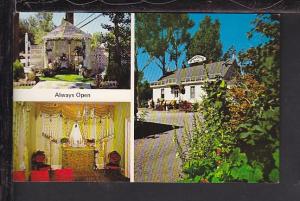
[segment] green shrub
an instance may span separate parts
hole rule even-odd
[[[35,81],[36,77],[35,73],[33,72],[29,72],[27,77],[29,81]]]
[[[192,109],[194,112],[198,111],[199,107],[200,107],[198,102],[192,104]]]
[[[188,112],[192,112],[193,111],[193,107],[191,102],[185,101],[183,101],[179,103],[179,107],[178,105],[180,111]]]
[[[13,76],[14,80],[18,81],[19,79],[24,78],[25,78],[24,68],[22,62],[21,64],[20,60],[16,60],[13,64]]]
[[[203,99],[199,109],[199,113],[196,113],[193,123],[193,128],[190,132],[187,128],[180,142],[177,135],[175,135],[175,140],[178,145],[178,154],[182,160],[184,176],[183,182],[279,182],[279,126],[280,108],[279,93],[280,85],[279,72],[280,68],[279,21],[277,15],[258,15],[253,22],[254,27],[250,32],[249,38],[254,32],[258,32],[270,38],[269,42],[257,46],[239,54],[239,60],[243,70],[243,74],[238,75],[232,82],[232,87],[228,89],[225,81],[219,78],[214,82],[205,81],[204,88],[206,95]]]
[[[43,69],[43,71],[42,71],[45,77],[54,77],[56,75],[56,71],[54,69],[46,68],[47,69]]]
[[[193,128],[190,132],[186,127],[181,143],[175,133],[175,140],[178,146],[178,153],[183,163],[182,168],[184,175],[182,182],[211,182],[215,183],[226,182],[245,182],[254,183],[263,181],[274,182],[279,182],[279,163],[278,134],[279,110],[275,109],[267,109],[266,104],[263,100],[259,99],[260,101],[248,108],[244,115],[248,117],[239,119],[237,128],[232,126],[232,118],[237,118],[228,107],[233,103],[230,101],[239,102],[233,99],[234,96],[230,93],[231,97],[228,97],[228,89],[225,81],[220,78],[213,82],[206,82],[204,88],[207,94],[202,101],[200,113],[195,113],[193,124]],[[259,104],[260,112],[255,115],[249,111],[256,110]],[[245,118],[249,124],[244,124]],[[248,86],[247,90],[253,90]],[[242,97],[247,99],[247,96]]]

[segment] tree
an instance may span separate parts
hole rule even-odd
[[[167,67],[169,63],[168,60],[168,56],[170,56],[170,62],[174,61],[177,68],[178,66],[178,60],[181,54],[183,54],[186,50],[186,46],[189,42],[190,38],[190,35],[187,30],[193,26],[193,22],[188,18],[187,14],[183,14],[151,13],[141,13],[136,15],[136,43],[137,51],[146,52],[149,56],[151,60],[155,62],[157,66],[161,69],[163,76],[167,74]]]
[[[270,41],[257,47],[253,47],[246,51],[239,54],[239,59],[245,73],[250,73],[254,75],[256,79],[263,82],[267,87],[274,88],[274,97],[279,96],[279,76],[280,70],[279,66],[280,60],[280,30],[279,15],[260,15],[251,23],[254,25],[250,32],[248,32],[248,38],[250,39],[256,35],[254,34],[260,34],[268,38]]]
[[[202,55],[206,57],[208,62],[213,62],[218,61],[221,59],[222,53],[222,44],[220,38],[220,22],[216,19],[214,23],[209,16],[206,16],[200,24],[199,29],[193,37],[189,45],[187,53],[188,58],[191,58],[196,55]]]
[[[23,31],[21,33],[22,35],[24,30],[25,31],[29,33],[29,37],[32,33],[34,39],[35,40],[30,42],[33,42],[35,44],[41,44],[43,41],[43,36],[45,36],[48,32],[52,31],[55,27],[55,26],[52,20],[53,20],[53,13],[44,12],[40,12],[32,16],[31,15],[28,19],[24,19],[20,20],[20,27],[21,27]]]
[[[174,61],[176,69],[178,69],[178,61],[181,55],[187,50],[187,46],[190,41],[191,36],[188,30],[194,26],[194,22],[189,19],[187,15],[183,14],[179,15],[171,15],[170,17],[173,22],[170,42],[170,47],[169,49],[170,59]]]
[[[204,82],[204,88],[206,95],[202,101],[202,105],[200,112],[202,119],[197,116],[195,118],[192,131],[185,134],[182,136],[184,146],[180,145],[176,135],[175,141],[179,144],[178,152],[183,162],[183,170],[186,175],[185,180],[193,182],[229,182],[233,181],[250,182],[279,182],[279,117],[280,113],[279,90],[279,21],[277,15],[258,15],[253,22],[253,27],[249,33],[250,38],[257,34],[261,34],[269,39],[267,42],[241,53],[239,58],[241,62],[243,70],[243,74],[238,75],[235,79],[231,80],[231,87],[227,89],[225,80],[218,79],[212,82]]]
[[[94,49],[98,46],[97,45],[102,43],[102,39],[103,37],[102,33],[98,32],[96,32],[92,34],[91,43],[91,48]]]
[[[279,127],[280,105],[279,92],[280,94],[280,28],[279,15],[258,15],[252,23],[254,25],[252,29],[248,34],[248,38],[252,38],[256,34],[260,34],[269,39],[269,41],[257,47],[251,48],[248,50],[239,54],[239,58],[242,65],[242,68],[245,74],[251,74],[256,81],[265,88],[264,92],[254,102],[250,118],[243,123],[246,125],[238,130],[243,138],[242,140],[246,145],[247,148],[255,143],[255,148],[248,152],[249,155],[263,163],[265,168],[264,175],[265,177],[269,177],[269,180],[274,182],[279,180],[278,159],[279,161]],[[243,88],[242,83],[236,87]],[[270,160],[271,157],[275,160]],[[248,91],[247,87],[245,90]]]
[[[110,80],[116,80],[121,88],[130,88],[130,33],[131,35],[130,28],[130,22],[131,22],[129,13],[106,13],[102,14],[109,17],[112,24],[102,24],[103,28],[108,30],[110,32],[104,37],[104,41],[108,42],[109,54],[109,61],[105,79]]]
[[[152,90],[148,81],[147,80],[143,80],[143,72],[139,71],[138,74],[139,72],[136,88],[136,90],[139,95],[137,101],[138,101],[137,106],[140,107],[146,104],[147,101],[152,98]]]
[[[19,33],[18,42],[19,46],[18,44],[19,50],[21,52],[25,52],[25,33],[29,34],[28,35],[28,39],[32,45],[33,43],[34,45],[34,35],[33,31],[29,29],[28,25],[26,20],[20,20],[19,23]]]
[[[233,45],[224,53],[222,61],[223,60],[224,61],[233,59],[233,55],[237,56],[236,55],[236,50],[234,46]]]
[[[141,13],[137,14],[136,21],[137,39],[140,38],[137,42],[138,45],[137,48],[143,48],[156,63],[161,70],[164,76],[166,74],[167,70],[166,64],[167,52],[170,40],[170,32],[169,25],[171,24],[170,20],[167,20],[167,16],[165,14],[157,13],[153,14],[153,13]]]
[[[144,70],[154,61],[157,66],[162,72],[164,77],[167,73],[168,69],[166,68],[172,63],[170,62],[175,62],[176,70],[179,64],[178,64],[180,56],[186,52],[187,45],[190,39],[190,34],[188,31],[194,24],[192,20],[189,19],[187,14],[176,14],[158,13],[154,14],[141,13],[136,15],[135,38],[136,53],[135,60],[135,76],[136,74],[135,83],[136,88],[135,91],[135,95],[138,108],[145,97],[141,97],[141,88],[144,88],[143,84],[147,84],[148,83],[142,82]],[[148,60],[143,62],[143,66],[138,66],[137,57],[140,54],[146,54],[149,56]]]

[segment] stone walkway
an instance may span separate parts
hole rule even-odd
[[[181,169],[181,163],[180,159],[176,155],[177,148],[174,140],[175,130],[180,139],[184,131],[184,126],[191,128],[193,120],[193,113],[176,112],[156,111],[149,111],[149,113],[146,117],[146,122],[152,122],[151,124],[153,129],[156,129],[154,123],[158,124],[160,127],[164,127],[169,128],[159,133],[148,135],[143,134],[145,133],[135,133],[135,135],[144,137],[135,140],[135,174],[134,178],[136,182],[176,182],[180,179]],[[177,129],[170,129],[170,126],[166,125],[173,125],[178,126]]]
[[[91,87],[89,83],[77,82],[58,81],[57,81],[41,81],[37,83],[32,89],[91,89]]]

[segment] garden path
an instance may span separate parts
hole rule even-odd
[[[90,89],[91,87],[89,83],[77,82],[59,81],[41,81],[37,83],[32,89]]]
[[[135,133],[136,136],[143,136],[143,138],[135,139],[135,174],[134,178],[136,182],[176,182],[180,179],[181,169],[181,164],[180,160],[176,155],[177,148],[174,140],[175,130],[169,125],[175,125],[177,133],[180,139],[183,133],[184,133],[185,127],[191,128],[193,120],[193,113],[178,112],[154,111],[150,111],[145,118],[145,122],[149,128],[145,128],[145,131],[137,131],[140,132],[147,132],[146,130],[150,131],[152,135],[143,133]],[[152,133],[153,130],[159,130],[155,124],[161,127],[164,127],[168,129],[160,128],[161,132]]]

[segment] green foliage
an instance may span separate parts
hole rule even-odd
[[[234,46],[232,46],[224,53],[222,61],[223,59],[223,61],[230,60],[231,60],[233,55],[236,55],[236,50]]]
[[[111,24],[102,24],[103,28],[110,32],[103,37],[103,42],[107,42],[109,51],[109,55],[108,66],[106,71],[105,80],[117,80],[119,88],[123,88],[128,89],[130,86],[130,27],[130,13],[106,13],[102,15],[104,15],[110,18]]]
[[[34,81],[36,78],[36,74],[33,72],[29,72],[27,76],[27,79],[30,81]]]
[[[190,40],[190,35],[188,31],[193,25],[193,21],[188,18],[187,14],[179,14],[157,13],[141,13],[136,15],[136,30],[135,39],[137,50],[136,52],[140,51],[140,53],[147,53],[153,62],[154,61],[161,70],[164,76],[167,72],[167,65],[174,61],[177,68],[179,58],[182,54],[186,52],[187,46]],[[169,62],[167,56],[167,55],[171,55]]]
[[[280,113],[279,90],[279,22],[275,15],[259,15],[254,22],[254,27],[250,34],[250,38],[256,31],[270,38],[269,42],[255,48],[251,48],[245,52],[240,53],[240,59],[242,63],[243,74],[233,80],[233,86],[228,88],[225,81],[221,79],[212,82],[206,81],[203,89],[207,92],[200,107],[199,114],[195,114],[193,130],[191,131],[186,130],[181,143],[176,136],[178,147],[178,154],[183,161],[184,182],[241,182],[247,182],[251,183],[260,182],[279,182],[279,117]]]
[[[203,118],[202,120],[199,115],[195,115],[194,118],[193,130],[190,132],[186,130],[183,139],[184,146],[180,146],[178,142],[178,146],[182,150],[180,156],[183,162],[183,171],[187,175],[186,179],[193,179],[197,176],[207,180],[216,182],[218,179],[216,175],[214,177],[211,173],[221,174],[218,169],[222,158],[222,156],[227,156],[232,149],[235,143],[235,139],[228,128],[225,126],[229,119],[226,96],[227,88],[226,82],[219,78],[215,81],[208,81],[204,84],[204,88],[207,93],[201,104],[201,111]]]
[[[28,33],[28,39],[32,45],[33,43],[34,45],[34,35],[32,31],[33,30],[30,30],[28,26],[28,22],[25,21],[27,20],[24,20],[20,19],[19,24],[19,34],[18,47],[20,52],[25,52],[25,33]]]
[[[35,44],[41,44],[43,41],[43,36],[44,36],[49,32],[53,30],[55,26],[52,20],[53,20],[53,13],[45,12],[40,12],[32,16],[31,15],[28,19],[24,19],[20,21],[20,27],[22,27],[23,33],[22,37],[23,39],[26,31],[29,35],[29,40]],[[32,35],[34,39],[34,41],[32,41],[32,40]]]
[[[237,130],[241,135],[240,141],[246,144],[244,147],[245,150],[249,150],[249,156],[254,160],[258,160],[264,163],[264,175],[265,179],[274,182],[279,181],[279,164],[275,164],[275,159],[273,153],[277,153],[277,161],[279,153],[279,128],[280,106],[279,96],[280,88],[280,50],[279,41],[280,29],[278,15],[259,15],[253,22],[254,28],[249,33],[250,38],[257,34],[261,34],[269,38],[270,41],[255,48],[250,49],[245,52],[240,53],[240,59],[244,73],[252,74],[254,77],[265,89],[261,95],[254,100],[252,106],[249,110],[249,117],[246,121],[242,122]]]
[[[135,29],[135,44],[136,48],[135,65],[135,95],[136,99],[135,104],[135,116],[137,112],[137,107],[140,107],[142,102],[144,102],[148,97],[152,93],[148,87],[148,83],[143,82],[143,72],[150,64],[155,62],[156,66],[161,70],[163,75],[167,74],[167,68],[173,61],[177,69],[178,67],[179,58],[187,51],[187,47],[190,41],[190,37],[189,29],[195,25],[189,18],[187,14],[155,13],[139,13],[135,15],[136,20]],[[144,62],[143,66],[138,66],[137,55],[139,54],[146,54],[148,57],[148,61]]]
[[[273,168],[269,174],[269,180],[272,182],[279,182],[280,173],[279,170],[279,149],[275,149],[277,150],[272,154],[274,160],[275,168]]]
[[[218,61],[221,59],[222,53],[222,44],[220,38],[220,23],[217,19],[214,23],[209,16],[206,16],[200,24],[199,29],[193,37],[189,45],[187,54],[189,58],[190,58],[196,55],[202,55],[206,57],[208,62],[213,62]]]
[[[92,34],[91,43],[91,48],[94,49],[99,45],[102,43],[103,36],[100,32],[96,32]]]
[[[18,81],[20,79],[25,77],[23,64],[19,61],[21,60],[16,60],[13,64],[13,76],[14,80]]]
[[[90,83],[94,80],[85,78],[83,76],[75,74],[71,74],[57,75],[54,73],[47,77],[48,76],[44,76],[40,77],[41,81],[60,81],[75,82],[79,82]],[[49,69],[46,69],[48,73],[50,72]]]
[[[140,107],[142,106],[142,102],[144,106],[148,104],[148,99],[149,101],[152,97],[152,89],[150,87],[150,83],[146,80],[143,79],[143,72],[141,71],[137,71],[134,73],[138,74],[136,76],[136,85],[135,83],[136,88],[136,92],[137,96],[136,95],[137,106]]]
[[[200,107],[200,105],[197,101],[196,103],[193,103],[192,106],[192,110],[195,112],[197,112]]]
[[[172,14],[168,14],[171,16],[169,16],[171,21],[172,22],[171,27],[169,27],[171,35],[170,36],[170,47],[168,52],[170,55],[170,60],[175,62],[175,67],[178,68],[178,61],[181,55],[187,50],[189,42],[191,37],[189,32],[187,30],[194,26],[194,22],[189,19],[188,15],[184,14],[176,15]]]

